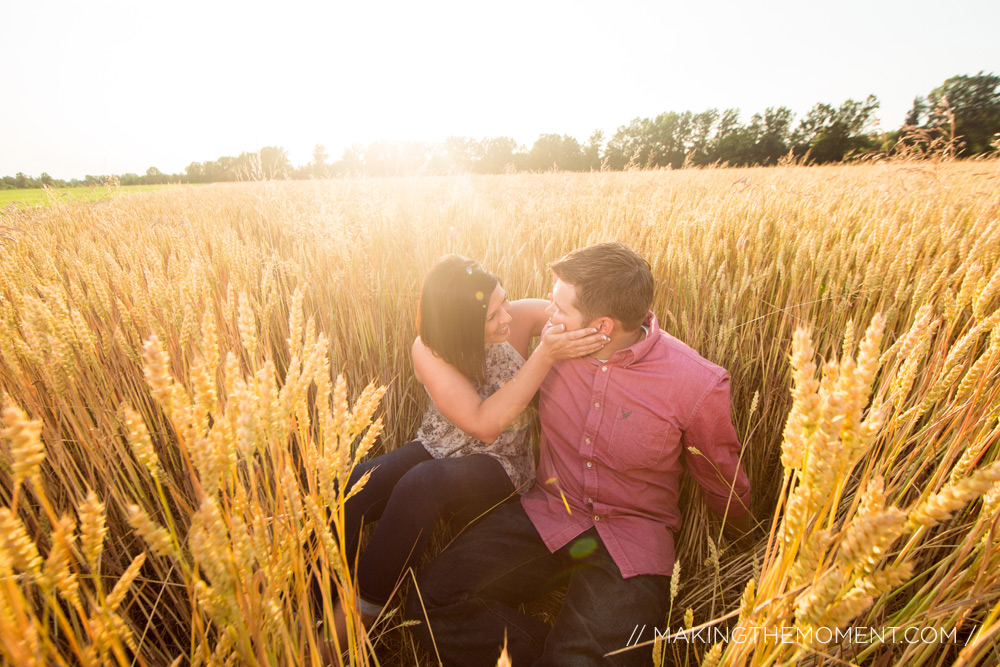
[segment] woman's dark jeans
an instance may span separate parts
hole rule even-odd
[[[392,451],[358,465],[352,473],[348,489],[368,471],[373,471],[362,490],[346,502],[345,509],[345,534],[347,541],[349,562],[353,563],[360,539],[362,527],[377,521],[377,526],[359,559],[356,572],[361,612],[375,616],[388,602],[403,575],[418,562],[439,519],[444,516],[456,514],[467,520],[473,520],[514,495],[514,488],[506,472],[497,460],[485,454],[476,454],[463,457],[434,459],[419,441],[412,441]]]

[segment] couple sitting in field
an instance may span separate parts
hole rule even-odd
[[[740,444],[730,418],[729,374],[661,330],[651,310],[654,281],[648,263],[623,244],[606,243],[575,250],[553,264],[554,284],[550,300],[526,299],[510,302],[499,280],[473,261],[455,255],[442,258],[428,274],[420,298],[417,338],[412,347],[414,372],[432,398],[415,440],[358,467],[351,480],[373,472],[364,489],[346,503],[347,533],[353,559],[362,523],[380,521],[357,562],[358,608],[366,625],[382,611],[407,569],[419,560],[439,517],[454,513],[483,519],[457,537],[417,578],[418,590],[408,594],[407,614],[419,639],[447,665],[495,665],[505,637],[513,665],[646,664],[651,651],[627,651],[606,659],[604,654],[624,647],[636,626],[661,627],[667,611],[676,532],[682,524],[677,502],[684,468],[699,482],[709,508],[725,518],[727,532],[735,536],[749,530],[749,483],[739,464]],[[567,583],[565,601],[552,626],[519,610],[519,605]],[[538,467],[521,416],[537,391],[542,434]],[[532,338],[541,340],[529,355]]]

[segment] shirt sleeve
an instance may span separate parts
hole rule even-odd
[[[750,483],[740,464],[741,446],[731,419],[730,382],[727,374],[721,378],[706,393],[698,405],[690,424],[683,434],[682,438],[684,462],[689,472],[700,486],[707,506],[720,516],[727,515],[735,518],[748,512],[750,504]]]

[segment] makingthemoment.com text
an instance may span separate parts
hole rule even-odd
[[[657,628],[648,629],[637,624],[628,642],[629,647],[651,640],[656,640],[677,643],[682,642],[716,643],[775,642],[808,645],[813,644],[838,644],[843,643],[856,645],[882,643],[967,644],[977,628],[944,628],[911,626],[901,627],[894,626],[878,628],[863,627],[832,628],[823,626],[815,627],[772,627],[738,626],[733,628],[707,627],[671,631],[669,627],[664,631]]]

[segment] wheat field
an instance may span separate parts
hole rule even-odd
[[[654,307],[663,328],[731,372],[734,417],[753,491],[756,547],[742,552],[727,544],[690,483],[685,484],[679,558],[665,628],[691,631],[688,640],[669,635],[645,646],[659,665],[997,664],[1000,623],[1000,162],[926,162],[839,166],[220,184],[31,210],[6,209],[0,217],[0,388],[3,400],[0,478],[0,648],[4,663],[26,665],[316,665],[335,596],[354,599],[339,527],[347,476],[356,460],[408,442],[419,423],[424,400],[408,362],[421,277],[438,256],[452,251],[473,257],[498,274],[512,298],[544,296],[550,290],[545,265],[573,248],[599,241],[622,240],[649,260],[658,283]],[[344,664],[411,664],[428,661],[394,610],[368,633],[353,629]],[[923,629],[925,641],[875,641],[828,631],[895,627]],[[742,641],[705,639],[704,628],[743,631]]]

